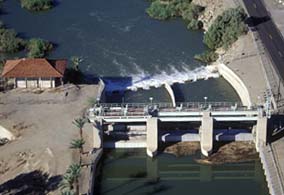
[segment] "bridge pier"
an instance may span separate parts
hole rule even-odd
[[[200,131],[201,137],[200,142],[201,140],[200,146],[201,144],[201,151],[204,156],[208,156],[211,154],[213,147],[213,119],[210,115],[210,112],[203,112],[202,121]]]
[[[147,146],[146,151],[147,149],[147,155],[151,157],[153,157],[157,154],[158,148],[158,119],[157,117],[147,118]]]
[[[267,125],[268,121],[267,117],[263,116],[259,116],[261,117],[258,117],[256,126],[255,131],[256,129],[255,135],[256,135],[255,139],[255,143],[257,151],[260,149],[258,148],[266,144],[267,140]]]
[[[151,179],[153,181],[157,181],[159,177],[158,161],[158,159],[147,158],[146,162],[147,172],[147,178]]]

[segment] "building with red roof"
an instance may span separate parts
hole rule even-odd
[[[7,60],[4,66],[1,76],[6,79],[13,80],[15,88],[53,88],[63,83],[63,79],[64,75],[67,65],[67,60],[50,60],[43,58],[39,58],[31,59],[21,58],[23,59],[11,60]]]

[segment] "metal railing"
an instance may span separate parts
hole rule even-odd
[[[136,116],[147,116],[152,115],[158,112],[192,112],[215,111],[227,111],[231,112],[238,111],[257,111],[261,106],[254,106],[250,107],[242,106],[242,104],[237,102],[177,102],[175,108],[172,103],[113,103],[100,103],[96,104],[93,108],[89,109],[90,116],[103,116],[108,117],[131,116],[135,117]]]

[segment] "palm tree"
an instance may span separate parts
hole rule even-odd
[[[82,118],[73,119],[75,120],[72,122],[75,126],[79,128],[80,138],[81,139],[83,139],[83,128],[86,122],[86,119],[82,117]]]
[[[62,189],[63,189],[62,194],[66,195],[73,194],[78,195],[79,193],[79,178],[81,171],[81,166],[78,164],[71,164],[68,168],[65,174],[64,174],[62,183],[60,184]],[[74,190],[75,188],[75,192]]]
[[[78,195],[79,193],[79,178],[81,171],[81,165],[79,164],[71,164],[67,170],[66,173],[70,175],[74,178],[73,183],[73,185],[75,189],[75,194]]]
[[[71,59],[72,62],[75,70],[78,71],[79,71],[79,64],[84,60],[80,57],[76,56],[72,56]]]
[[[78,149],[80,153],[79,158],[79,163],[81,166],[81,162],[82,160],[81,156],[83,153],[83,146],[85,143],[86,142],[82,139],[75,139],[73,140],[72,141],[70,147],[72,149]]]

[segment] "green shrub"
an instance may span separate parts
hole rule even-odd
[[[161,20],[165,20],[175,16],[176,15],[176,11],[174,6],[172,5],[174,4],[167,3],[163,3],[160,1],[155,1],[153,2],[152,2],[150,7],[148,8],[147,8],[146,12],[148,13],[150,17]]]
[[[239,7],[237,8],[232,8],[225,11],[224,11],[222,15],[218,16],[211,26],[209,28],[204,37],[204,42],[209,48],[214,50],[218,48],[222,47],[226,49],[233,43],[238,39],[238,37],[246,33],[247,31],[246,25],[245,25],[244,21],[246,17],[246,15],[243,9]]]
[[[17,33],[14,30],[10,29],[6,29],[2,26],[0,29],[0,52],[9,53],[14,53],[19,51],[22,49],[23,49],[25,43],[24,42],[22,39],[17,37]]]
[[[201,21],[194,19],[193,19],[188,23],[187,28],[193,30],[198,30],[203,28],[203,23]]]
[[[199,29],[203,27],[202,22],[198,20],[199,15],[203,12],[204,8],[195,4],[191,3],[191,0],[154,0],[146,11],[150,17],[161,20],[164,20],[169,19],[173,17],[182,17],[188,24],[188,28],[193,29]]]
[[[52,50],[53,46],[52,44],[47,41],[40,39],[32,39],[28,41],[27,49],[29,50],[28,55],[28,57],[33,58],[40,58],[45,57],[48,52]]]
[[[194,56],[195,59],[205,63],[209,63],[207,64],[214,62],[218,59],[218,54],[213,51],[205,51],[204,53],[200,54]]]
[[[31,11],[39,11],[48,10],[52,8],[53,6],[53,1],[51,0],[21,0],[21,5],[22,7],[27,9]]]

